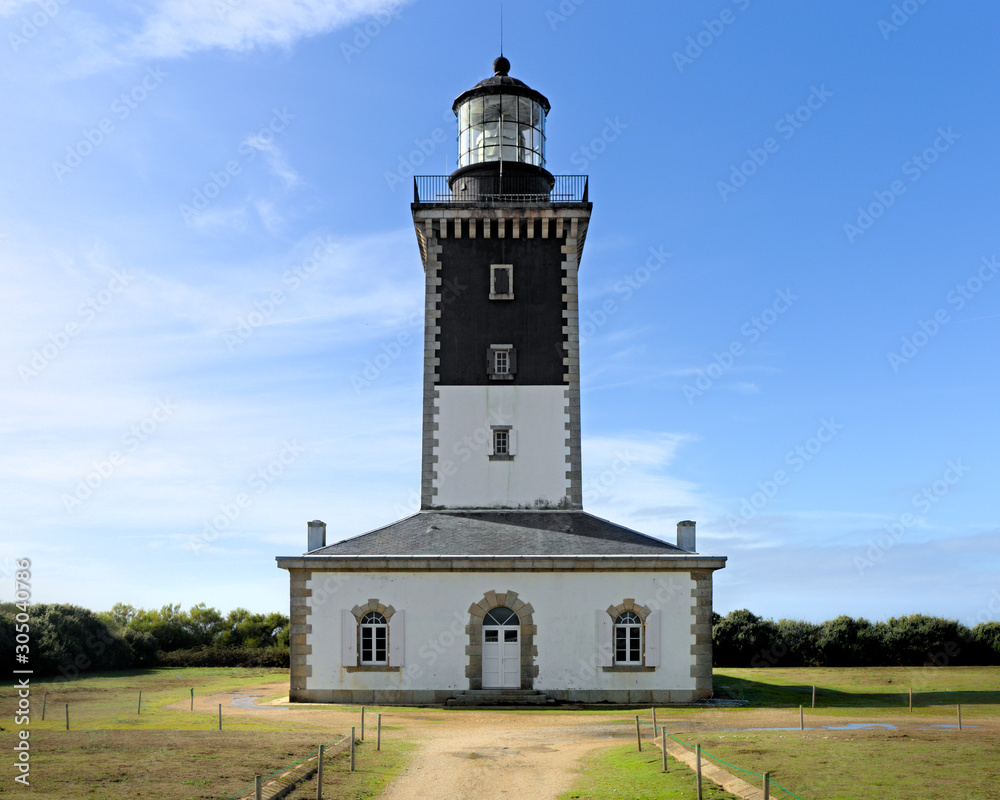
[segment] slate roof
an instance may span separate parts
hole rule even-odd
[[[338,542],[311,552],[310,556],[518,556],[524,555],[549,556],[603,555],[610,556],[673,555],[692,555],[678,547],[581,511],[424,511],[371,532]]]

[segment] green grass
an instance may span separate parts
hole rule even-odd
[[[715,669],[714,682],[715,696],[747,700],[752,707],[811,706],[811,686],[816,685],[816,708],[833,713],[845,712],[854,713],[861,709],[871,712],[899,712],[908,710],[908,689],[913,688],[915,713],[952,713],[944,707],[962,704],[963,714],[1000,716],[1000,667],[952,667],[946,668],[885,667],[875,668]]]
[[[380,797],[389,782],[405,767],[417,746],[413,743],[394,740],[388,743],[384,741],[382,751],[376,751],[374,743],[361,744],[356,752],[356,769],[354,773],[349,772],[349,755],[345,753],[338,755],[330,766],[324,766],[324,796],[341,800],[363,800]],[[287,797],[291,800],[313,800],[316,796],[316,783],[314,778],[302,784]]]
[[[634,744],[599,751],[586,759],[579,778],[573,788],[559,795],[560,800],[606,800],[610,798],[627,798],[631,800],[689,800],[695,796],[695,773],[685,765],[668,756],[668,773],[662,773],[661,752],[651,746],[639,753]],[[706,779],[703,783],[704,800],[733,800],[733,796]]]

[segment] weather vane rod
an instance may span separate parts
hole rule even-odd
[[[500,0],[500,55],[503,56],[503,0]]]

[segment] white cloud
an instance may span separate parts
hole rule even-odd
[[[325,33],[365,17],[398,13],[401,0],[211,0],[162,0],[146,20],[143,29],[129,45],[136,55],[147,58],[180,57],[193,52],[215,48],[233,51],[244,51],[267,46],[290,46],[300,39]]]

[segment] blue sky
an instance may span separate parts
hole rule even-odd
[[[580,272],[585,501],[591,512],[671,540],[678,520],[698,520],[700,551],[729,555],[729,566],[716,576],[716,608],[820,621],[840,613],[877,618],[922,611],[974,622],[1000,616],[997,328],[1000,323],[997,8],[989,3],[898,2],[776,3],[751,0],[648,3],[507,2],[504,47],[513,74],[549,97],[548,167],[554,174],[589,174],[594,213]],[[411,174],[448,174],[456,164],[453,98],[486,76],[499,49],[496,4],[357,0],[164,0],[146,3],[0,0],[0,175],[0,294],[2,298],[0,596],[11,596],[14,558],[32,558],[35,600],[107,608],[118,601],[149,607],[175,602],[267,611],[287,608],[287,577],[273,557],[304,551],[307,519],[324,519],[334,540],[374,528],[413,511],[419,480],[422,272],[410,216]]]

